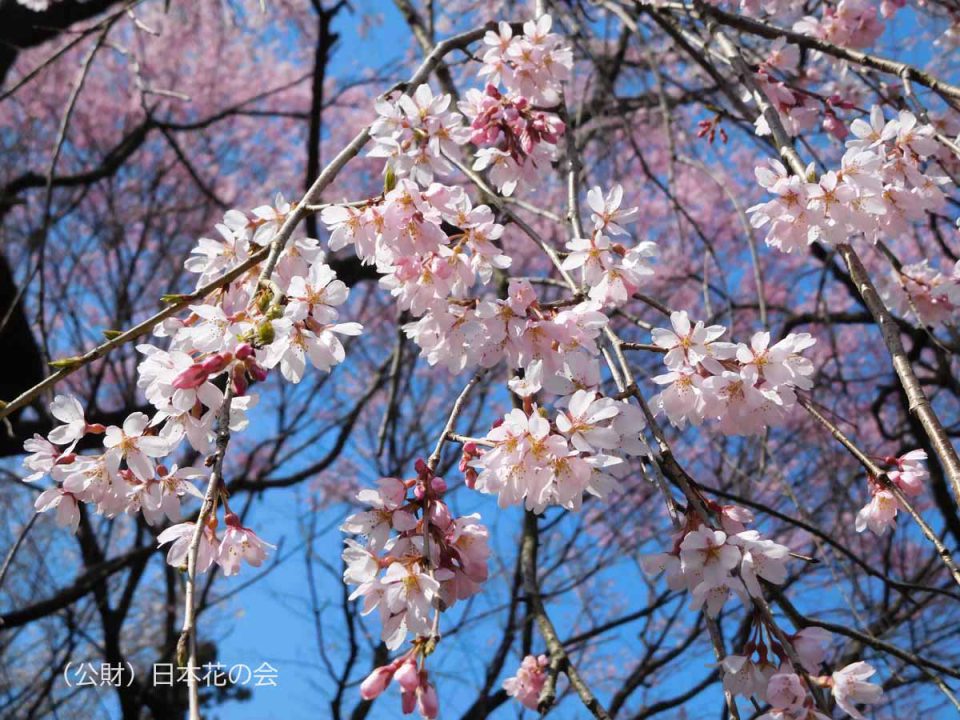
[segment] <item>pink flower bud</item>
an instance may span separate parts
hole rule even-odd
[[[365,700],[372,700],[379,696],[388,686],[393,678],[394,672],[392,666],[388,665],[376,668],[361,684],[360,689],[361,697]]]
[[[473,442],[469,442],[464,445],[463,450],[464,453],[470,455],[477,455],[477,444]]]
[[[178,389],[194,389],[199,387],[205,383],[210,373],[204,366],[204,364],[194,364],[179,374],[174,380],[172,386]]]
[[[422,458],[418,458],[415,464],[415,469],[420,477],[425,477],[430,474],[429,468],[426,462]]]
[[[407,692],[414,692],[420,685],[419,671],[416,667],[415,662],[411,659],[401,664],[396,671],[395,677],[399,685]]]
[[[241,396],[245,395],[248,387],[248,382],[243,367],[237,366],[231,374],[232,376],[232,383],[234,391],[237,396]]]
[[[432,684],[426,683],[425,687],[418,689],[417,696],[418,709],[423,718],[430,720],[437,717],[439,710],[439,706],[437,694]]]
[[[223,371],[233,359],[233,354],[229,352],[215,354],[201,364],[208,374],[213,374]]]
[[[478,478],[478,473],[472,468],[468,468],[465,474],[465,482],[466,486],[470,489],[474,489]]]
[[[431,485],[433,492],[439,495],[445,493],[448,487],[444,479],[439,477],[432,478]]]
[[[417,702],[416,694],[413,692],[401,691],[401,706],[403,714],[409,714],[413,712],[416,706],[416,700]]]
[[[236,351],[235,356],[238,360],[245,360],[253,355],[254,351],[253,347],[248,343],[243,343],[238,347]]]
[[[430,524],[442,530],[446,530],[453,522],[452,516],[446,504],[438,501],[430,504]]]
[[[247,372],[254,381],[261,382],[265,381],[268,376],[268,370],[257,363],[253,361],[249,361],[246,365]]]

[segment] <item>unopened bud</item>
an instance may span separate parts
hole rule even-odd
[[[275,334],[273,326],[269,321],[266,321],[257,326],[256,333],[256,340],[259,345],[269,345],[275,340]]]
[[[360,685],[360,694],[363,699],[369,701],[374,699],[384,692],[393,678],[394,672],[390,665],[376,668]]]
[[[384,182],[384,192],[386,193],[391,191],[396,187],[397,181],[396,174],[393,167],[389,163],[385,169]]]
[[[210,373],[202,364],[194,364],[179,374],[174,380],[172,384],[174,388],[181,389],[196,389],[206,382]]]
[[[433,720],[439,713],[439,704],[437,694],[433,685],[425,681],[423,686],[417,693],[417,699],[418,709],[420,713],[425,720]]]
[[[242,396],[246,394],[248,387],[248,383],[245,371],[243,367],[237,366],[231,374],[232,387],[236,396]]]
[[[408,692],[414,692],[419,686],[420,680],[418,671],[416,665],[413,661],[406,661],[400,666],[395,675],[395,679],[402,688]]]
[[[253,380],[259,382],[263,382],[268,376],[268,370],[257,363],[252,361],[249,361],[246,366],[247,371]]]
[[[225,369],[233,359],[233,354],[229,352],[222,353],[218,353],[205,360],[202,365],[208,374],[215,374]]]
[[[453,521],[450,511],[446,504],[438,501],[430,504],[430,524],[442,531],[446,531]]]

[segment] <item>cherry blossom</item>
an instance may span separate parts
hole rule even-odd
[[[167,555],[167,563],[175,567],[185,567],[187,563],[189,550],[196,526],[195,522],[184,522],[167,528],[157,536],[158,545],[162,546],[168,543],[172,543]],[[216,534],[215,529],[208,524],[203,527],[198,547],[196,568],[198,573],[206,572],[218,557],[220,541]]]
[[[52,429],[48,435],[49,442],[59,445],[70,445],[77,442],[87,431],[87,424],[84,418],[84,411],[79,401],[74,396],[57,395],[50,406],[50,412],[58,420],[64,423]]]
[[[153,463],[150,458],[165,457],[170,449],[166,441],[158,437],[144,434],[150,419],[143,413],[134,413],[126,418],[122,427],[112,426],[106,428],[104,445],[110,452],[123,458],[133,473],[142,481],[147,482],[153,478],[155,470]]]
[[[266,557],[267,549],[275,547],[261,540],[251,529],[242,526],[239,517],[229,511],[225,516],[226,529],[218,548],[216,561],[222,568],[224,575],[229,576],[239,573],[241,561],[245,561],[253,567],[259,567]]]
[[[882,536],[887,530],[895,525],[895,520],[899,507],[897,500],[887,489],[875,488],[871,501],[857,513],[855,524],[857,532],[862,532],[869,528],[874,534]]]
[[[730,434],[755,434],[772,425],[780,423],[797,401],[793,388],[810,389],[814,366],[800,354],[816,342],[808,333],[791,334],[770,347],[770,333],[755,333],[749,345],[717,341],[727,331],[721,326],[706,327],[699,321],[692,325],[685,311],[671,313],[672,329],[654,328],[651,334],[654,344],[665,350],[664,361],[670,372],[653,377],[653,382],[666,387],[651,401],[654,407],[665,414],[674,425],[681,426],[687,422],[698,424],[709,418],[716,421],[720,430]]]
[[[457,113],[447,112],[452,98],[448,95],[434,96],[429,86],[425,84],[416,88],[412,95],[401,94],[395,104],[385,100],[377,103],[378,118],[370,128],[376,144],[368,156],[389,158],[388,166],[397,177],[409,177],[420,184],[429,185],[436,174],[445,175],[451,173],[452,167],[444,156],[455,155],[458,146],[466,142],[470,131],[462,126],[462,119]]]
[[[543,655],[536,656],[527,655],[521,663],[514,676],[503,680],[503,687],[509,696],[513,697],[524,706],[532,710],[537,710],[541,693],[546,680],[546,669],[549,663],[547,656]]]
[[[883,689],[879,686],[870,683],[867,679],[876,673],[875,669],[867,663],[860,661],[846,666],[840,670],[833,673],[830,678],[832,683],[831,691],[839,707],[848,715],[856,720],[865,720],[865,716],[857,710],[856,704],[870,704],[879,702],[883,694]]]
[[[932,168],[924,168],[925,161],[938,150],[932,126],[918,124],[917,117],[908,111],[901,111],[897,119],[884,122],[882,110],[874,106],[871,111],[869,123],[858,118],[850,125],[855,138],[849,141],[839,170],[827,170],[814,182],[805,182],[806,178],[790,177],[781,163],[771,160],[769,168],[760,167],[756,169],[758,183],[778,198],[749,208],[754,227],[767,227],[766,243],[788,253],[818,240],[833,245],[859,237],[872,242],[884,237],[904,232],[911,222],[922,219],[925,211],[938,209],[945,200],[939,186],[948,181],[943,176],[927,174]],[[812,167],[807,168],[807,177],[816,176]],[[887,290],[893,303],[894,291]]]
[[[76,533],[80,520],[80,513],[76,497],[71,493],[57,487],[45,490],[36,499],[34,505],[37,512],[45,512],[52,509],[56,510],[56,521],[58,525]]]
[[[366,536],[371,550],[382,550],[392,530],[403,532],[413,530],[418,522],[410,511],[402,509],[406,497],[407,489],[403,482],[395,478],[383,478],[378,481],[379,490],[364,489],[359,492],[356,499],[367,505],[371,505],[373,509],[352,515],[346,519],[340,527],[341,531]]]

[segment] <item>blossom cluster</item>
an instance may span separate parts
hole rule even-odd
[[[900,505],[895,495],[888,487],[881,484],[877,478],[869,477],[869,484],[872,496],[870,502],[861,509],[856,516],[855,526],[858,533],[868,529],[876,535],[883,535],[887,529],[894,526]],[[928,459],[925,450],[917,449],[908,452],[898,457],[891,456],[882,458],[883,462],[893,468],[886,472],[886,478],[907,497],[921,495],[929,472],[922,463]]]
[[[463,469],[467,472],[467,483],[480,492],[497,495],[500,507],[505,507],[524,502],[527,509],[540,514],[549,504],[579,511],[584,493],[603,498],[617,485],[617,481],[629,468],[625,456],[642,454],[647,449],[639,434],[645,425],[642,413],[638,407],[600,395],[593,389],[581,389],[555,402],[559,409],[553,421],[548,420],[546,411],[525,397],[524,408],[513,409],[489,431],[484,440],[486,447],[471,443],[465,444]]]
[[[754,598],[764,598],[761,581],[777,585],[785,584],[790,551],[788,547],[762,537],[758,531],[745,528],[754,519],[750,510],[734,505],[725,505],[702,499],[705,511],[716,518],[720,529],[709,527],[695,510],[686,512],[683,527],[673,536],[673,548],[669,552],[645,555],[640,561],[644,571],[652,575],[664,572],[669,589],[691,592],[693,607],[715,618],[732,595],[737,595],[746,606],[752,606]],[[739,654],[727,655],[721,662],[724,690],[769,705],[769,711],[760,716],[766,720],[830,720],[820,712],[800,675],[813,676],[819,673],[826,657],[825,646],[831,638],[830,632],[817,627],[808,627],[786,637],[774,624],[773,620],[754,610],[752,632]],[[855,704],[878,702],[882,689],[865,682],[875,672],[868,664],[859,661],[829,676],[820,676],[810,681],[831,690],[839,706],[852,717],[863,720]],[[801,668],[794,667],[793,659],[800,662]]]
[[[491,367],[504,359],[514,367],[524,367],[537,360],[553,363],[552,371],[561,357],[556,350],[587,350],[594,355],[599,354],[594,341],[607,321],[598,302],[588,300],[566,308],[542,307],[529,281],[511,280],[507,299],[469,295],[476,285],[489,285],[494,268],[507,268],[511,260],[493,244],[504,232],[487,205],[473,206],[464,190],[435,183],[422,191],[410,180],[402,180],[378,202],[359,208],[336,206],[325,209],[321,217],[331,231],[330,247],[333,251],[351,244],[363,262],[375,263],[383,284],[397,300],[399,307],[418,319],[403,326],[407,336],[416,342],[431,365],[443,362],[453,373],[475,365]],[[444,226],[457,228],[448,235]]]
[[[410,714],[416,709],[424,719],[431,720],[439,715],[439,701],[435,687],[429,679],[429,672],[417,663],[417,648],[414,647],[388,664],[375,668],[361,684],[360,695],[364,700],[372,701],[385,691],[392,681],[396,680],[401,692],[401,707],[404,714]]]
[[[573,64],[573,54],[560,35],[552,32],[552,17],[548,14],[541,14],[538,19],[524,22],[522,35],[515,35],[509,23],[501,22],[496,32],[488,31],[483,41],[488,47],[482,58],[483,65],[478,74],[494,85],[502,83],[509,91],[526,97],[536,105],[555,105],[560,99],[559,91],[561,82],[569,80]]]
[[[806,16],[794,25],[793,30],[843,47],[859,49],[871,47],[883,33],[885,26],[883,22],[877,15],[877,6],[869,0],[841,0],[835,5],[824,5],[822,17]]]
[[[433,182],[435,174],[446,175],[454,169],[445,158],[456,154],[458,146],[464,144],[470,137],[470,132],[462,125],[463,119],[458,113],[448,111],[451,101],[450,95],[434,96],[429,86],[424,84],[417,87],[412,95],[403,94],[394,102],[379,100],[375,106],[379,116],[369,130],[376,144],[367,156],[387,158],[387,167],[397,177],[409,177],[424,186]]]
[[[342,531],[362,536],[365,543],[347,538],[343,557],[345,565],[344,582],[356,586],[349,599],[363,598],[362,615],[378,609],[382,625],[382,639],[390,650],[398,648],[411,632],[415,635],[412,649],[392,662],[373,671],[360,689],[365,699],[371,699],[383,692],[394,678],[400,684],[404,712],[411,712],[415,704],[426,719],[437,715],[436,695],[422,664],[436,643],[439,612],[478,592],[488,573],[488,532],[477,514],[455,517],[443,499],[447,486],[443,479],[435,476],[422,459],[417,464],[417,477],[411,479],[381,478],[376,490],[366,489],[359,492],[356,499],[371,508],[347,517],[341,527]]]
[[[512,196],[517,189],[535,187],[541,169],[550,164],[556,156],[557,144],[566,127],[557,114],[535,108],[527,97],[510,92],[502,93],[491,83],[482,92],[475,88],[468,91],[458,107],[470,121],[471,134],[470,141],[479,147],[472,169],[480,171],[489,170],[489,179],[504,196]]]
[[[752,699],[756,702],[769,704],[770,709],[758,717],[764,720],[831,720],[819,711],[800,673],[805,673],[814,686],[829,688],[839,707],[856,720],[866,720],[856,707],[857,703],[875,703],[882,697],[883,689],[866,681],[876,671],[866,662],[855,662],[828,676],[818,674],[823,666],[832,634],[823,628],[811,625],[785,638],[802,668],[794,668],[787,651],[776,638],[775,634],[755,615],[752,636],[744,645],[741,654],[726,656],[721,663],[724,689],[733,695]]]
[[[749,208],[753,227],[767,227],[766,243],[785,252],[801,249],[818,240],[830,245],[847,242],[853,237],[861,236],[873,242],[886,235],[897,236],[907,232],[911,223],[923,219],[927,211],[938,209],[945,202],[941,187],[947,178],[928,174],[927,159],[939,150],[932,126],[920,124],[912,113],[902,110],[897,119],[885,121],[881,108],[873,106],[869,122],[857,118],[850,127],[855,138],[849,141],[839,169],[826,172],[815,182],[792,175],[777,161],[769,161],[769,167],[757,167],[756,174],[758,183],[777,198]],[[813,177],[812,164],[806,174]]]
[[[628,249],[623,244],[613,241],[610,236],[628,236],[627,231],[621,226],[636,220],[638,208],[621,208],[623,197],[623,187],[616,183],[605,196],[600,187],[594,187],[587,194],[593,228],[589,238],[577,238],[567,243],[568,254],[560,266],[565,270],[580,270],[582,285],[586,287],[590,298],[607,306],[617,306],[625,304],[655,273],[647,260],[656,254],[656,244],[651,241],[643,241]]]
[[[186,443],[197,453],[210,453],[221,414],[229,432],[241,432],[248,424],[247,413],[259,399],[249,388],[277,368],[288,382],[300,382],[307,362],[325,372],[344,359],[345,352],[338,335],[357,335],[362,329],[357,323],[338,323],[338,307],[347,300],[348,290],[328,265],[316,239],[292,239],[280,253],[269,277],[261,280],[258,264],[190,307],[186,316],[171,316],[154,328],[154,335],[167,340],[167,349],[146,343],[136,347],[143,357],[137,368],[137,383],[152,411],[131,413],[119,427],[86,423],[81,403],[71,396],[57,396],[50,407],[51,415],[62,423],[47,435],[26,440],[28,482],[50,475],[56,484],[36,498],[37,511],[56,510],[58,523],[75,531],[80,521],[79,502],[106,516],[141,513],[147,522],[156,526],[167,520],[178,523],[159,534],[160,544],[172,543],[167,562],[179,566],[185,562],[195,531],[194,522],[181,522],[181,501],[185,496],[204,497],[192,480],[209,480],[208,468],[181,467],[164,462]],[[250,216],[232,209],[216,227],[220,239],[201,238],[184,266],[198,275],[198,288],[216,281],[272,241],[292,208],[280,196],[274,205],[255,208]],[[216,502],[223,501],[225,532],[219,537],[215,513],[199,535],[198,571],[204,572],[216,561],[227,575],[237,573],[241,559],[260,566],[268,547],[227,506],[225,486],[214,488]],[[102,435],[102,452],[91,454],[74,452],[87,435]],[[228,414],[224,406],[228,385],[231,397]]]
[[[547,656],[542,654],[538,656],[527,655],[522,661],[514,676],[504,680],[502,685],[507,694],[514,698],[524,706],[532,710],[537,710],[541,693],[546,682],[546,670],[549,664]]]
[[[737,595],[745,605],[750,605],[750,597],[762,597],[761,579],[774,584],[783,584],[787,576],[787,564],[790,554],[789,548],[761,536],[757,530],[747,530],[745,524],[754,520],[751,512],[738,506],[723,506],[707,501],[706,506],[718,516],[722,529],[714,529],[705,525],[702,519],[694,513],[687,513],[683,527],[674,534],[672,548],[669,552],[645,555],[641,561],[644,571],[652,575],[664,572],[669,589],[690,591],[693,609],[702,609],[711,617],[716,617],[731,595]]]
[[[771,346],[769,332],[755,332],[749,345],[719,341],[727,330],[720,325],[705,326],[702,320],[692,324],[685,310],[671,313],[671,329],[657,328],[652,331],[653,343],[664,351],[664,362],[669,372],[655,377],[652,381],[665,387],[652,401],[656,410],[665,414],[674,425],[682,426],[688,421],[697,426],[706,419],[717,421],[719,430],[729,434],[755,434],[781,421],[796,402],[794,388],[809,389],[812,385],[813,364],[800,354],[816,343],[808,333],[790,334]]]
[[[538,175],[555,157],[557,143],[565,128],[560,116],[543,107],[556,105],[560,99],[560,82],[569,79],[573,63],[572,53],[559,35],[551,32],[552,18],[546,14],[523,24],[523,34],[515,35],[509,23],[500,22],[497,31],[489,31],[483,40],[487,47],[479,75],[486,78],[488,84],[483,92],[476,89],[469,90],[458,108],[470,120],[471,140],[478,148],[473,170],[489,170],[489,178],[501,193],[509,197],[519,187],[535,187]],[[497,89],[501,82],[506,91]]]
[[[904,265],[898,269],[892,267],[890,274],[878,278],[878,290],[886,306],[900,316],[914,315],[918,321],[930,327],[942,324],[956,325],[960,319],[960,260],[956,263],[949,273],[933,268],[925,259],[919,262]]]

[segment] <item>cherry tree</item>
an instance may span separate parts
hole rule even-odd
[[[0,112],[7,131],[0,198],[3,239],[1,336],[12,368],[2,383],[8,548],[1,570],[2,706],[16,717],[90,712],[91,698],[58,682],[79,648],[113,665],[186,667],[183,683],[161,688],[144,678],[114,687],[123,718],[203,717],[214,704],[246,697],[235,681],[213,689],[195,671],[218,657],[217,607],[229,604],[296,554],[308,570],[300,595],[312,618],[329,716],[510,717],[524,712],[595,718],[709,715],[776,720],[953,715],[957,700],[960,461],[957,454],[960,285],[956,187],[960,164],[957,9],[948,2],[652,2],[418,3],[181,3],[6,0]],[[371,33],[408,38],[400,62],[338,61],[344,46],[363,48]],[[286,487],[304,489],[282,523],[264,520]]]

